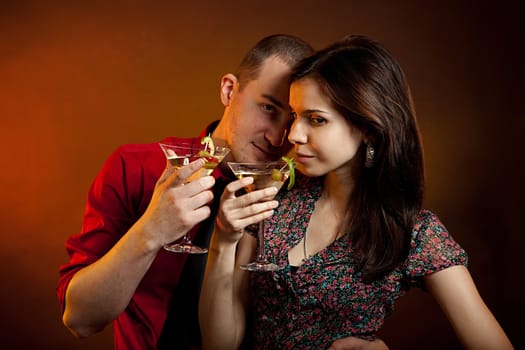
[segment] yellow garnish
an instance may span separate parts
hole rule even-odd
[[[292,188],[295,182],[295,175],[294,166],[292,161],[290,158],[283,156],[282,159],[284,161],[288,164],[289,170],[289,182],[287,188],[289,190]]]
[[[215,152],[215,146],[211,137],[210,136],[206,136],[201,139],[201,144],[206,144],[206,149],[210,148],[209,149],[209,152],[208,150],[210,156],[213,156]]]

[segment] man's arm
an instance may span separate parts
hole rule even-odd
[[[215,184],[213,177],[204,177],[183,186],[184,180],[203,165],[203,160],[198,160],[176,172],[169,166],[157,182],[152,198],[144,214],[112,248],[97,261],[77,272],[67,286],[63,319],[64,324],[78,337],[84,337],[100,331],[117,317],[128,305],[137,287],[148,270],[162,246],[181,237],[196,224],[211,215],[207,203],[214,197],[209,189]]]

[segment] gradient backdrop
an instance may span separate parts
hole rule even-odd
[[[522,317],[525,312],[523,292],[524,203],[522,140],[525,134],[523,75],[523,7],[520,1],[479,2],[461,1],[374,1],[366,3],[346,0],[154,1],[31,1],[1,0],[0,5],[0,199],[0,347],[6,349],[112,349],[111,327],[101,334],[82,341],[75,339],[62,325],[55,290],[58,266],[67,260],[64,243],[67,236],[79,231],[87,189],[106,157],[120,144],[156,141],[168,135],[189,136],[196,134],[211,120],[220,116],[222,108],[218,96],[221,74],[232,71],[248,48],[262,37],[279,31],[298,35],[320,48],[350,33],[366,34],[384,43],[400,61],[411,84],[426,152],[427,187],[426,206],[437,213],[454,236],[469,253],[471,272],[485,300],[519,349],[525,346]],[[451,327],[432,299],[421,291],[412,291],[398,305],[397,312],[387,321],[382,336],[392,349],[455,349],[460,348]]]

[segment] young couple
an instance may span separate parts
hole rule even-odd
[[[158,143],[121,146],[109,157],[90,188],[81,232],[68,238],[66,245],[71,260],[61,267],[57,293],[66,327],[79,338],[93,335],[113,323],[116,349],[197,349],[201,347],[197,308],[206,257],[166,252],[162,247],[189,232],[193,241],[206,246],[212,236],[200,306],[200,318],[204,347],[235,349],[249,333],[256,348],[280,348],[385,349],[383,341],[373,338],[396,298],[412,286],[423,286],[435,296],[466,347],[512,348],[505,335],[479,296],[465,266],[466,253],[453,241],[435,215],[421,208],[423,182],[421,149],[409,93],[400,68],[385,48],[363,37],[350,37],[304,60],[294,71],[290,89],[290,76],[300,60],[313,53],[309,44],[290,35],[273,35],[261,40],[249,51],[235,74],[225,74],[221,81],[220,98],[225,107],[222,117],[192,140],[196,142],[210,133],[215,144],[232,150],[212,175],[187,183],[186,179],[203,165],[199,160],[177,171],[168,165]],[[295,147],[294,159],[301,173],[291,191],[283,188],[274,200],[261,200],[276,195],[270,188],[237,197],[234,193],[250,183],[250,177],[236,182],[225,169],[227,161],[276,161],[291,149],[290,141]],[[267,257],[286,269],[269,273],[247,273],[237,267],[254,256],[255,240],[244,228],[267,217]],[[176,143],[189,140],[171,137],[164,140]]]

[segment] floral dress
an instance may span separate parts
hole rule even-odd
[[[298,267],[290,266],[287,256],[289,250],[300,242],[306,231],[316,200],[320,197],[322,186],[321,179],[301,177],[292,190],[279,192],[280,204],[275,213],[265,224],[266,255],[269,260],[285,267],[282,271],[251,273],[252,284],[253,324],[255,333],[254,345],[256,349],[327,349],[336,339],[354,336],[369,339],[374,339],[384,320],[393,310],[394,302],[412,287],[422,287],[422,277],[455,265],[467,265],[467,254],[453,239],[435,214],[423,209],[418,216],[412,232],[411,248],[407,259],[403,264],[381,279],[366,283],[357,269],[348,235],[343,236],[324,249],[308,259],[304,264]]]

